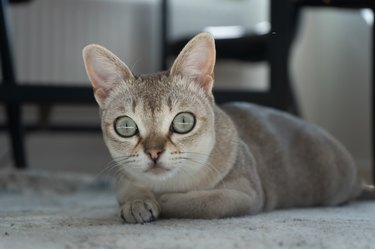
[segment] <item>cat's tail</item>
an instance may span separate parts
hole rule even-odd
[[[364,184],[361,193],[357,199],[360,200],[375,200],[375,186],[373,185],[368,185]]]

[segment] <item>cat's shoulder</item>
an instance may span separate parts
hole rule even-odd
[[[308,136],[316,136],[317,134],[321,134],[325,136],[329,136],[325,130],[317,125],[293,115],[287,112],[268,107],[246,102],[234,102],[222,105],[221,108],[230,117],[237,127],[246,130],[250,128],[260,130],[272,130],[278,132],[297,132],[302,133]]]
[[[309,127],[312,125],[307,122],[287,112],[278,110],[270,107],[263,106],[256,104],[245,102],[233,102],[224,104],[220,107],[226,114],[230,116],[233,121],[238,125],[242,126],[246,125],[250,125],[254,127],[268,127],[279,126],[293,128]]]
[[[221,109],[231,116],[253,117],[262,118],[267,118],[282,117],[288,119],[297,119],[294,116],[284,111],[282,111],[269,107],[247,102],[229,102],[231,103],[226,103],[220,106]]]

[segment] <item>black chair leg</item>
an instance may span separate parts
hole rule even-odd
[[[27,167],[25,151],[24,136],[24,131],[22,123],[21,109],[18,104],[7,104],[6,107],[6,111],[8,123],[8,130],[10,138],[13,159],[16,167],[20,169],[23,169]]]
[[[375,26],[373,23],[372,30],[372,79],[372,85],[371,83],[372,91],[372,97],[371,95],[372,101],[372,160],[373,166],[372,171],[373,183],[375,186]],[[375,15],[375,2],[372,2],[372,5],[373,15]]]
[[[375,185],[375,24],[373,24],[372,27],[372,76],[372,80],[371,84],[372,90],[372,97],[371,95],[372,101],[372,161],[373,165],[372,169],[373,185]],[[371,4],[373,15],[375,15],[375,1],[372,1]]]
[[[288,84],[286,84],[287,89],[286,90],[286,97],[288,101],[287,108],[286,106],[286,111],[287,111],[295,115],[296,116],[301,116],[300,110],[299,108],[298,101],[296,97],[295,92],[292,85],[291,86],[292,81],[291,83],[289,72],[288,73],[287,78]]]

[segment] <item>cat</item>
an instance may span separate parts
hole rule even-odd
[[[321,128],[281,111],[248,103],[230,103],[219,107],[215,104],[212,90],[214,82],[215,44],[213,37],[208,33],[201,33],[191,39],[178,56],[169,71],[146,75],[136,75],[115,55],[105,48],[95,44],[87,45],[83,50],[84,65],[93,87],[95,98],[99,106],[104,141],[121,172],[117,180],[117,198],[123,220],[128,223],[144,223],[154,221],[159,217],[176,218],[193,218],[210,219],[248,215],[280,208],[343,204],[358,197],[365,189],[359,178],[354,161],[346,149],[329,134]]]

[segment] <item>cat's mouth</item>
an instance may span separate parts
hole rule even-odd
[[[158,164],[151,164],[149,168],[144,172],[149,173],[156,175],[160,175],[165,173],[171,170],[167,168],[166,169],[163,165],[156,163]]]

